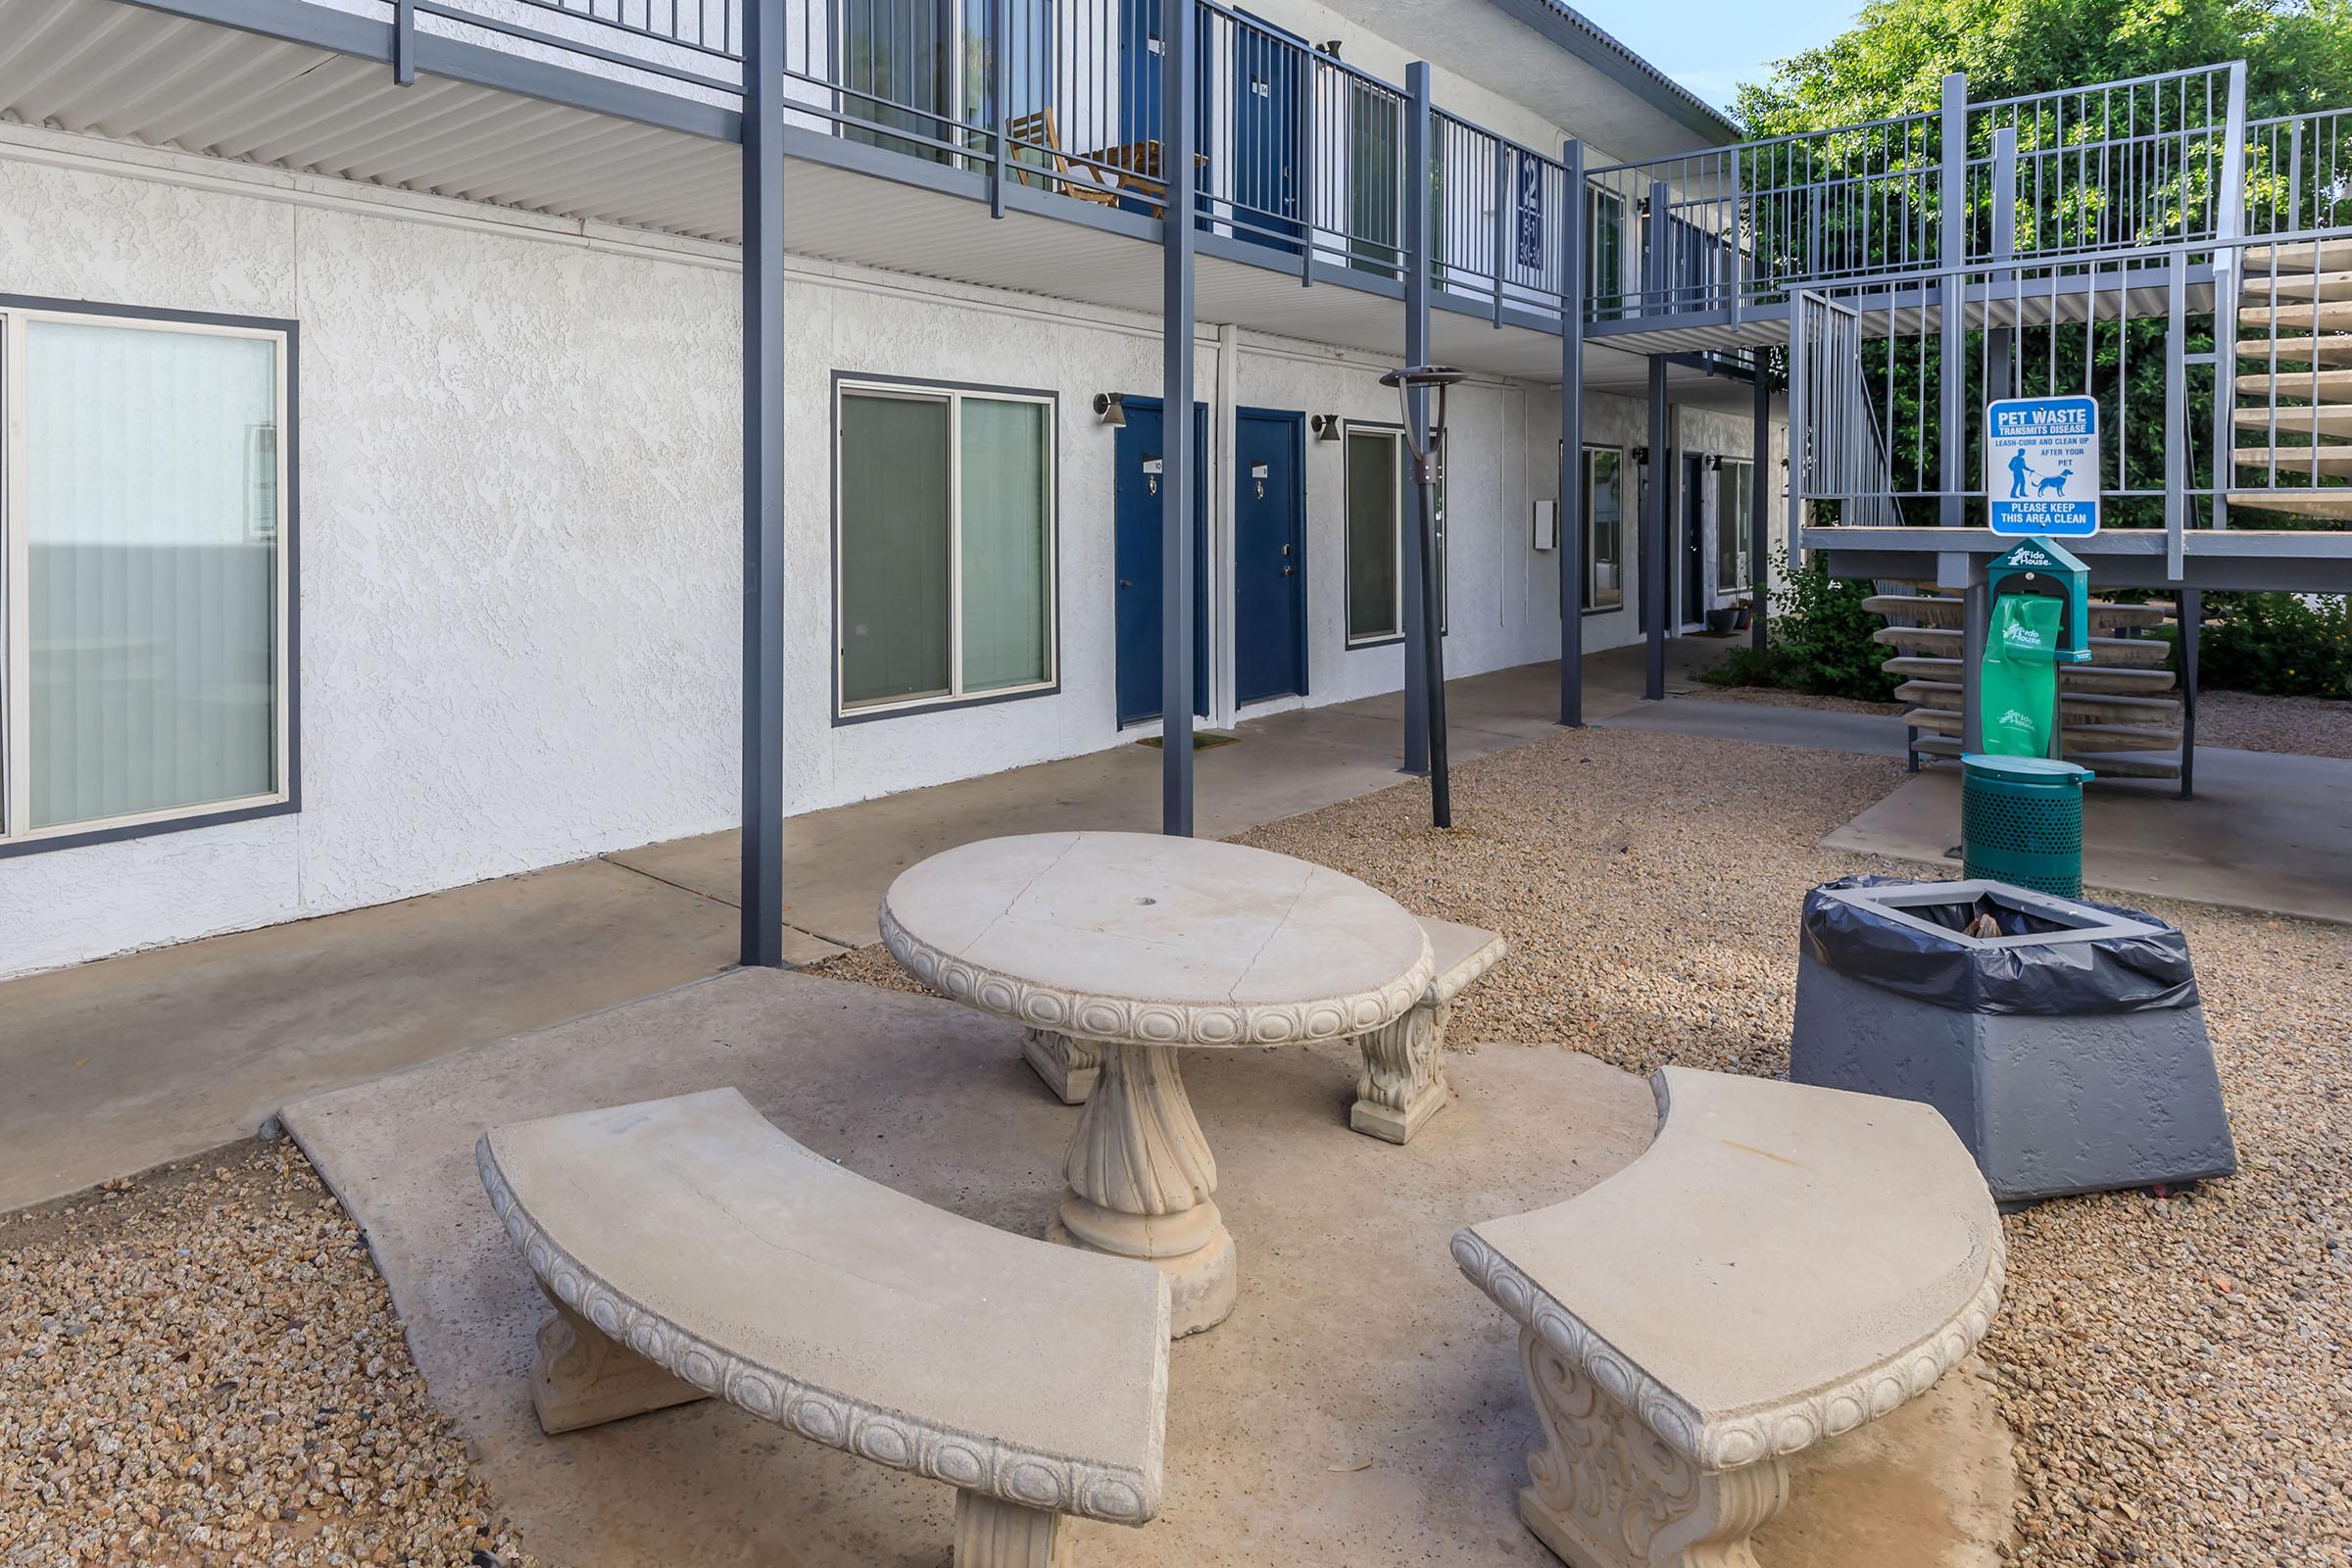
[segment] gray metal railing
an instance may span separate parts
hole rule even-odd
[[[1193,0],[1198,21],[1198,224],[1295,259],[1308,280],[1318,266],[1402,278],[1408,187],[1426,190],[1432,206],[1431,282],[1492,310],[1557,317],[1570,278],[1557,236],[1568,178],[1557,157],[1499,135],[1440,107],[1433,111],[1431,167],[1424,181],[1408,181],[1404,151],[1410,103],[1404,91],[1270,24],[1213,0]],[[786,0],[784,60],[788,121],[804,127],[1106,207],[1160,217],[1163,180],[1158,167],[1162,7],[1189,0],[973,0],[947,10],[912,0]],[[743,0],[512,0],[552,16],[546,28],[523,27],[463,0],[418,0],[420,7],[707,88],[740,78]],[[581,41],[580,22],[607,36]]]

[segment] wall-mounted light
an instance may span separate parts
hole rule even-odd
[[[1336,38],[1325,41],[1317,46],[1321,53],[1335,60],[1341,58],[1342,46],[1342,40]]]
[[[1095,396],[1092,403],[1093,410],[1098,415],[1102,425],[1113,428],[1125,427],[1127,421],[1123,405],[1123,393],[1102,393]]]
[[[1310,426],[1318,441],[1337,442],[1341,440],[1343,427],[1340,416],[1335,414],[1317,414],[1310,417]]]
[[[1645,445],[1636,445],[1631,450],[1632,460],[1639,466],[1646,466],[1649,460],[1649,448]]]
[[[1722,468],[1724,460],[1720,454],[1707,456],[1706,465],[1707,470],[1713,472],[1719,472]]]

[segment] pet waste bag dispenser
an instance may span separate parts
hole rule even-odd
[[[2057,665],[2088,662],[2088,567],[2054,540],[2028,538],[1995,559],[1985,570],[1991,612],[1977,694],[1984,751],[1964,756],[1963,811],[1964,873],[2068,898],[2082,896],[2082,786],[2091,770],[2059,760],[2064,732]]]

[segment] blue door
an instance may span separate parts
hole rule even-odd
[[[1298,115],[1306,51],[1304,42],[1243,11],[1250,24],[1233,27],[1231,51],[1234,79],[1234,125],[1231,150],[1232,217],[1238,236],[1298,254],[1294,240],[1300,234]]]
[[[1302,414],[1245,409],[1237,413],[1235,540],[1235,701],[1245,703],[1306,692],[1302,464]]]
[[[1162,509],[1159,484],[1164,423],[1159,399],[1125,398],[1127,423],[1115,432],[1114,518],[1116,717],[1120,726],[1162,716]],[[1193,682],[1198,715],[1207,713],[1205,497],[1207,468],[1206,409],[1196,403],[1194,425],[1194,667]]]
[[[1115,166],[1136,171],[1147,180],[1154,179],[1160,140],[1164,50],[1161,0],[1118,0],[1118,147],[1108,150]],[[1213,154],[1215,121],[1211,112],[1211,79],[1207,71],[1196,71],[1194,129],[1197,151],[1207,163],[1197,170],[1196,212],[1205,217],[1212,209],[1216,169]],[[1127,195],[1119,203],[1124,210],[1159,217],[1160,204],[1144,195]],[[1202,16],[1200,29],[1204,53],[1210,18]]]

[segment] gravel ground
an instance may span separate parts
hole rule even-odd
[[[1693,698],[1741,702],[1754,705],[1886,715],[1899,715],[1908,710],[1908,705],[1896,702],[1873,702],[1836,697],[1810,695],[1775,688],[1743,686],[1727,687],[1696,682],[1689,695]]]
[[[291,1143],[255,1144],[0,1220],[0,1564],[117,1564],[155,1568],[256,1564],[396,1564],[455,1568],[518,1568],[531,1563],[471,1470],[465,1446],[429,1401],[361,1236]]]
[[[2198,695],[2198,740],[2201,745],[2352,760],[2352,703],[2306,697],[2269,697],[2230,691],[2204,690]]]
[[[2352,1004],[2352,931],[2170,903],[2146,906],[2186,930],[2195,953],[2244,1171],[2165,1200],[2138,1192],[2054,1201],[2007,1219],[2012,1288],[1985,1350],[2004,1414],[2017,1436],[2022,1497],[2010,1551],[2020,1564],[2242,1568],[2352,1564],[2352,1058],[2342,1042]],[[1244,841],[1335,865],[1385,889],[1413,908],[1503,930],[1514,954],[1462,1001],[1451,1029],[1454,1044],[1558,1039],[1637,1072],[1670,1061],[1772,1075],[1787,1069],[1800,889],[1851,870],[1917,871],[1820,851],[1817,841],[1903,779],[1892,760],[1597,728],[1552,736],[1456,769],[1454,831],[1428,830],[1425,789],[1410,785],[1252,831]],[[832,973],[909,986],[878,947],[833,960]]]

